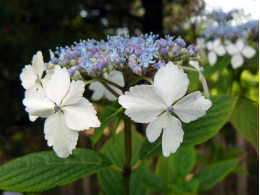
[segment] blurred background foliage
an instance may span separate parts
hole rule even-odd
[[[117,0],[43,0],[0,0],[0,104],[0,165],[16,157],[33,152],[52,149],[47,147],[43,132],[43,121],[38,120],[34,123],[29,122],[27,113],[25,112],[22,104],[22,100],[24,96],[24,90],[19,79],[19,75],[26,64],[30,64],[33,55],[39,50],[43,52],[45,61],[49,61],[49,49],[55,51],[56,47],[70,45],[75,41],[82,39],[105,39],[108,34],[112,34],[123,33],[131,35],[139,35],[142,33],[157,33],[161,35],[170,34],[183,37],[187,43],[196,43],[196,34],[195,27],[191,25],[189,29],[184,29],[182,24],[189,20],[191,16],[199,15],[205,6],[204,0],[127,0],[123,1]],[[254,149],[248,145],[248,153],[243,158],[253,157],[248,162],[248,180],[251,184],[248,194],[253,194],[258,191],[258,161]],[[93,186],[94,192],[99,193],[97,181],[87,178],[82,181],[85,185],[77,184],[73,188],[79,189],[83,192],[88,194],[89,189],[84,189],[84,185]],[[226,183],[224,187],[216,186],[229,194],[235,194],[233,188],[236,187],[236,179],[233,174]],[[232,144],[235,145],[235,131],[231,132],[228,129],[232,128],[230,124],[225,126],[221,135]],[[223,146],[217,146],[213,143],[207,143],[206,146],[213,155],[221,154]],[[244,77],[242,85],[247,86],[253,76],[256,81],[259,77],[247,70],[243,75]],[[245,92],[254,97],[253,99],[258,99],[258,95],[249,90]],[[85,139],[80,139],[80,146],[89,146]],[[63,188],[59,191],[64,194],[68,194],[68,188]]]

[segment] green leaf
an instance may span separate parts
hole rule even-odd
[[[153,173],[151,172],[145,172],[142,179],[142,185],[144,188],[152,190],[165,192],[169,192],[170,190],[167,186],[167,184],[159,177]]]
[[[113,106],[106,106],[101,114],[99,118],[101,123],[101,126],[95,129],[95,131],[94,135],[90,138],[92,142],[92,144],[97,144],[95,143],[99,140],[103,133],[105,129],[118,115],[122,110],[123,112],[123,107],[122,107],[117,103],[119,102],[115,102],[111,105]]]
[[[105,169],[107,170],[100,171],[98,174],[98,178],[101,185],[105,193],[105,194],[110,195],[108,194],[115,195],[119,195],[123,194],[123,178],[122,173],[117,172],[113,170]],[[113,163],[115,165],[122,168],[124,165],[124,132],[120,132],[120,133],[116,135],[114,140],[110,140],[104,145],[102,149],[102,153],[106,155]],[[132,167],[139,159],[138,157],[139,151],[143,142],[143,138],[141,135],[134,131],[132,131],[132,138],[133,142],[132,147],[132,163],[131,161]],[[140,186],[140,185],[143,173],[143,169],[142,166],[135,171],[131,174],[130,183],[130,194],[136,195],[138,191]]]
[[[182,142],[181,147],[186,147],[191,146],[202,143],[213,137],[223,126],[229,119],[232,113],[233,108],[237,100],[237,97],[231,96],[216,96],[212,97],[211,96],[212,106],[207,112],[206,115],[192,122],[183,125],[184,135],[183,144]],[[148,140],[145,141],[140,152],[140,159],[144,159],[153,157],[161,154],[161,139],[159,139],[153,143],[149,143]]]
[[[227,71],[223,71],[222,74],[215,83],[215,87],[221,92],[224,92],[224,94],[227,94],[232,84],[232,72],[229,70],[224,69]]]
[[[199,192],[204,191],[208,189],[213,186],[220,181],[226,176],[228,175],[228,173],[232,171],[238,162],[238,160],[227,160],[225,161],[219,162],[211,165],[203,169],[196,175],[195,176],[196,179],[198,179],[200,183],[199,188]]]
[[[249,174],[248,171],[241,167],[242,166],[236,165],[231,172],[233,173],[240,174]]]
[[[38,192],[47,190],[52,188],[70,183],[91,174],[95,173],[100,170],[106,168],[111,165],[111,161],[101,154],[97,152],[91,150],[83,149],[75,149],[72,155],[67,158],[61,158],[57,157],[53,151],[36,153],[30,154],[16,159],[0,167],[0,188],[1,190],[17,192]]]
[[[179,183],[183,183],[184,179],[192,170],[195,164],[195,152],[194,148],[190,147],[191,148],[185,148],[177,150],[178,151],[170,156],[170,157],[166,158],[162,156],[158,159],[158,162],[156,168],[156,173],[160,178],[164,180],[169,188],[175,184]]]
[[[193,179],[189,181],[181,184],[175,185],[173,186],[174,192],[174,194],[187,194],[185,195],[190,194],[188,195],[193,194],[195,195],[198,189],[199,185],[199,181],[197,179]],[[188,192],[190,193],[187,193]]]
[[[238,101],[235,107],[230,121],[232,125],[239,133],[243,135],[248,142],[250,142],[258,151],[259,141],[259,117],[257,105],[256,107],[255,104],[248,100],[241,97]]]

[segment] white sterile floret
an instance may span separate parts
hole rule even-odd
[[[89,85],[89,89],[93,91],[93,93],[91,99],[95,101],[97,101],[101,99],[104,95],[109,101],[114,101],[117,99],[102,83],[98,82],[94,82]],[[124,81],[123,77],[122,72],[121,72],[114,70],[108,73],[104,73],[104,78],[117,84],[122,87],[124,87]],[[120,95],[122,94],[122,91],[119,89],[115,87],[108,84],[106,84],[110,87],[116,92]]]
[[[43,78],[42,78],[44,70],[44,63],[42,53],[41,51],[38,51],[36,55],[34,55],[32,61],[32,65],[26,65],[23,69],[21,75],[20,73],[20,78],[22,82],[22,86],[26,89],[25,94],[25,98],[40,98],[45,97],[45,91],[44,89],[50,77],[47,75]],[[34,121],[39,117],[35,116],[29,115],[29,120]]]
[[[208,60],[211,66],[212,66],[216,63],[217,59],[217,56],[224,56],[226,53],[225,47],[222,44],[220,39],[216,39],[213,41],[208,41],[207,44],[207,48],[209,52],[208,55]]]
[[[201,71],[201,69],[199,65],[199,62],[195,61],[191,61],[193,60],[189,61],[189,64],[195,68],[198,72],[200,81],[202,82],[203,89],[205,94],[208,99],[209,97],[209,93],[208,86],[206,80]]]
[[[252,58],[255,54],[256,53],[255,49],[245,44],[245,43],[242,39],[238,39],[234,45],[232,42],[227,42],[226,48],[228,53],[232,56],[231,60],[231,64],[234,69],[238,68],[243,65],[244,61],[243,56],[246,58]]]
[[[66,68],[62,68],[57,65],[51,78],[46,87],[46,98],[24,98],[23,103],[26,107],[26,111],[31,115],[40,117],[47,118],[45,122],[44,128],[45,138],[48,142],[48,145],[53,147],[54,150],[58,156],[64,158],[69,156],[75,148],[77,143],[78,135],[78,131],[82,131],[91,127],[100,127],[100,122],[96,116],[96,112],[93,106],[86,98],[82,97],[84,90],[85,85],[83,81],[70,81],[69,73]]]
[[[207,110],[211,107],[212,104],[210,100],[204,98],[199,91],[190,94],[184,97],[188,87],[189,81],[186,73],[171,62],[169,62],[166,66],[159,69],[155,76],[153,85],[139,85],[130,88],[130,91],[119,97],[119,103],[126,109],[125,114],[129,116],[133,121],[141,123],[149,123],[146,132],[147,137],[150,142],[154,142],[160,135],[163,129],[162,140],[162,148],[163,154],[166,158],[172,153],[176,152],[183,140],[184,133],[182,129],[181,120],[187,123],[205,115]],[[170,114],[173,112],[180,118],[180,120]],[[175,103],[178,99],[179,101]]]

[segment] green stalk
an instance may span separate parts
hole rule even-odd
[[[124,166],[123,170],[124,170],[123,174],[124,186],[124,193],[125,195],[129,195],[130,193],[130,177],[132,172],[131,161],[131,148],[132,150],[131,143],[131,121],[129,117],[125,115],[124,115],[125,133],[124,131],[125,145],[125,159]]]

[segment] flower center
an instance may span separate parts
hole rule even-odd
[[[173,113],[173,107],[172,106],[168,106],[167,109],[167,111],[171,113],[172,111]]]
[[[59,105],[55,105],[54,108],[55,112],[59,111],[61,107]]]

